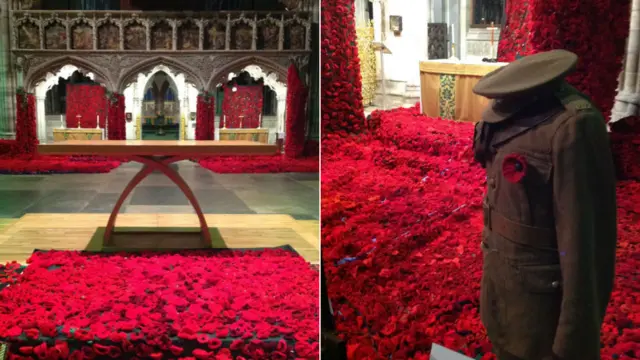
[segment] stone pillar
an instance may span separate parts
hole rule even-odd
[[[46,117],[45,106],[46,92],[47,90],[42,85],[35,89],[37,90],[35,95],[36,99],[36,118],[37,136],[40,143],[46,143],[47,139]]]
[[[367,9],[369,0],[355,0],[354,4],[355,8],[355,15],[356,27],[360,27],[367,26],[369,21],[367,14]]]
[[[10,23],[9,18],[9,0],[0,0],[0,139],[6,138],[11,139],[15,138],[16,100],[15,93],[16,95],[15,76],[12,70],[10,33],[9,30]]]
[[[373,15],[374,37],[374,42],[382,42],[382,13],[381,0],[373,0]]]
[[[471,1],[467,0],[460,0],[459,5],[459,44],[455,44],[459,49],[460,59],[465,61],[467,54],[467,33],[470,27],[470,20],[467,15],[470,13],[470,7]]]
[[[286,95],[284,96],[278,96],[277,101],[277,131],[280,135],[281,134],[285,133],[286,125],[285,126],[286,116]]]
[[[414,52],[414,56],[411,63],[406,65],[411,66],[411,70],[407,77],[404,98],[416,99],[420,97],[420,81],[419,62],[428,59],[428,39],[427,35],[429,8],[429,3],[426,1],[416,1],[411,4],[412,12],[408,13],[406,17],[407,25],[403,32],[402,37],[412,39]]]
[[[638,77],[639,70],[640,42],[640,0],[633,0],[631,5],[630,32],[627,41],[627,51],[625,57],[623,72],[619,86],[618,93],[612,112],[611,121],[615,121],[630,116],[638,115],[640,112],[640,77]]]

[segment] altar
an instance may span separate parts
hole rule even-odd
[[[251,141],[258,142],[263,144],[267,144],[269,139],[269,129],[265,128],[223,128],[219,130],[220,140],[234,140]]]
[[[104,129],[98,128],[58,128],[53,130],[53,138],[54,142],[58,142],[70,140],[105,140],[105,136]]]
[[[480,120],[483,110],[488,105],[489,99],[473,94],[472,89],[483,76],[507,64],[505,63],[462,62],[457,60],[431,60],[420,62],[421,109],[424,115],[431,117],[438,117],[455,120],[476,122]]]

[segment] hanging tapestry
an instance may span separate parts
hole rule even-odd
[[[84,84],[80,85],[72,84],[67,84],[66,91],[66,122],[68,128],[77,128],[80,120],[80,128],[96,128],[98,115],[100,120],[100,128],[105,129],[105,120],[108,114],[108,105],[105,96],[105,89],[99,85],[90,85]]]
[[[254,85],[250,86],[225,86],[224,95],[222,108],[223,112],[223,127],[230,128],[258,128],[260,125],[260,121],[263,105],[263,85]]]

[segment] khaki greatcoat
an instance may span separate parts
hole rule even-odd
[[[484,207],[485,215],[482,248],[484,258],[481,297],[481,318],[499,360],[533,360],[552,359],[575,360],[598,360],[600,349],[600,329],[613,284],[616,241],[615,175],[605,122],[601,114],[584,96],[564,82],[553,96],[544,96],[507,121],[502,121],[504,116],[490,108],[486,111],[484,121],[477,124],[474,142],[476,154],[480,153],[487,173],[487,190]],[[517,153],[526,162],[525,177],[519,182],[508,181],[503,172],[504,157]],[[487,127],[492,127],[493,137],[487,138]]]

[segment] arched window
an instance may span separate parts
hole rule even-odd
[[[151,88],[149,88],[145,93],[143,101],[153,101],[154,99],[153,93]]]
[[[175,95],[174,91],[170,88],[168,88],[165,94],[165,100],[168,101],[175,101]]]

